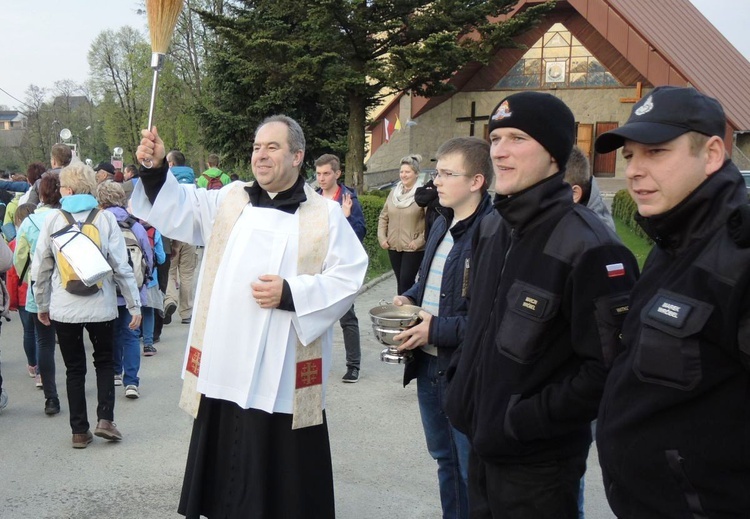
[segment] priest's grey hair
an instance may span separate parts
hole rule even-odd
[[[298,151],[305,151],[305,140],[304,133],[300,125],[293,119],[285,115],[275,115],[265,118],[256,129],[256,136],[259,129],[266,124],[274,122],[280,122],[286,125],[288,129],[288,142],[291,153],[295,153]]]

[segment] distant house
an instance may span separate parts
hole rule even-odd
[[[451,94],[430,98],[414,96],[402,91],[380,110],[369,127],[371,142],[365,185],[376,185],[397,177],[399,159],[408,153],[418,153],[427,159],[432,157],[440,144],[451,137],[475,135],[486,138],[489,115],[499,100],[514,92],[533,90],[551,93],[565,101],[576,116],[578,145],[590,158],[593,173],[600,177],[624,177],[625,161],[614,152],[598,155],[592,145],[599,134],[617,127],[626,121],[635,102],[658,85],[692,86],[722,102],[727,118],[725,145],[741,169],[750,168],[750,105],[747,94],[750,77],[750,64],[702,14],[687,0],[558,0],[555,9],[530,30],[516,37],[517,48],[501,48],[486,65],[471,63],[458,70],[447,82],[455,88]],[[511,15],[543,0],[519,0]]]
[[[92,104],[88,97],[84,96],[58,96],[53,99],[53,107],[57,110],[61,109],[68,113],[77,111],[80,107]]]
[[[0,111],[0,131],[5,130],[25,130],[27,126],[27,117],[17,111]]]

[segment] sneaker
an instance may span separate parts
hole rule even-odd
[[[155,355],[157,353],[157,349],[152,345],[144,345],[143,348],[143,355],[147,357]]]
[[[93,440],[93,436],[90,430],[85,433],[76,433],[72,435],[72,447],[76,449],[85,449]]]
[[[125,395],[126,397],[131,399],[135,399],[139,398],[139,391],[137,386],[133,385],[128,385],[125,389]]]
[[[30,378],[35,378],[37,374],[37,366],[33,366],[29,365],[27,367],[27,371]]]
[[[191,317],[189,317],[181,320],[181,324],[190,324],[191,322]]]
[[[349,383],[354,383],[358,382],[359,378],[359,368],[355,367],[348,367],[346,374],[342,378],[342,382]]]
[[[114,385],[117,386],[121,386],[123,385],[122,376],[121,374],[115,374],[114,377]]]
[[[0,411],[1,411],[7,407],[8,403],[8,397],[7,392],[3,389],[1,390],[0,391]]]
[[[104,438],[111,441],[118,441],[122,440],[122,434],[118,431],[114,422],[107,420],[102,419],[99,420],[95,429],[94,434],[99,437]]]
[[[36,376],[35,374],[35,385],[38,389],[42,389],[43,387],[42,378],[41,380],[41,375],[37,374]]]
[[[58,398],[48,398],[45,402],[45,406],[44,410],[45,414],[50,415],[54,415],[60,413],[60,403]]]
[[[167,304],[164,311],[163,324],[167,325],[171,323],[172,316],[177,309],[176,303],[172,302]]]

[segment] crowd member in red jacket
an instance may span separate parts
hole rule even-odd
[[[37,357],[36,334],[32,316],[25,310],[28,287],[26,282],[19,281],[26,275],[16,271],[15,267],[11,267],[6,275],[7,287],[9,294],[9,310],[18,312],[23,328],[23,345],[27,360],[27,368],[29,376],[35,379],[36,388],[42,388],[42,383],[37,364]],[[14,216],[14,226],[19,228],[23,220],[37,208],[34,204],[27,203],[19,206],[16,210]],[[14,238],[9,244],[10,250],[15,251],[16,242]]]

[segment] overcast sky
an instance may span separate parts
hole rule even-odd
[[[31,84],[50,89],[56,80],[70,79],[82,85],[88,78],[89,72],[87,56],[91,44],[98,34],[107,29],[116,30],[127,24],[148,35],[145,15],[136,14],[145,2],[136,0],[0,0],[0,19],[3,29],[3,43],[0,49],[0,104],[13,108],[22,106],[17,100],[24,101],[26,89]],[[691,0],[730,42],[750,60],[750,0]]]

